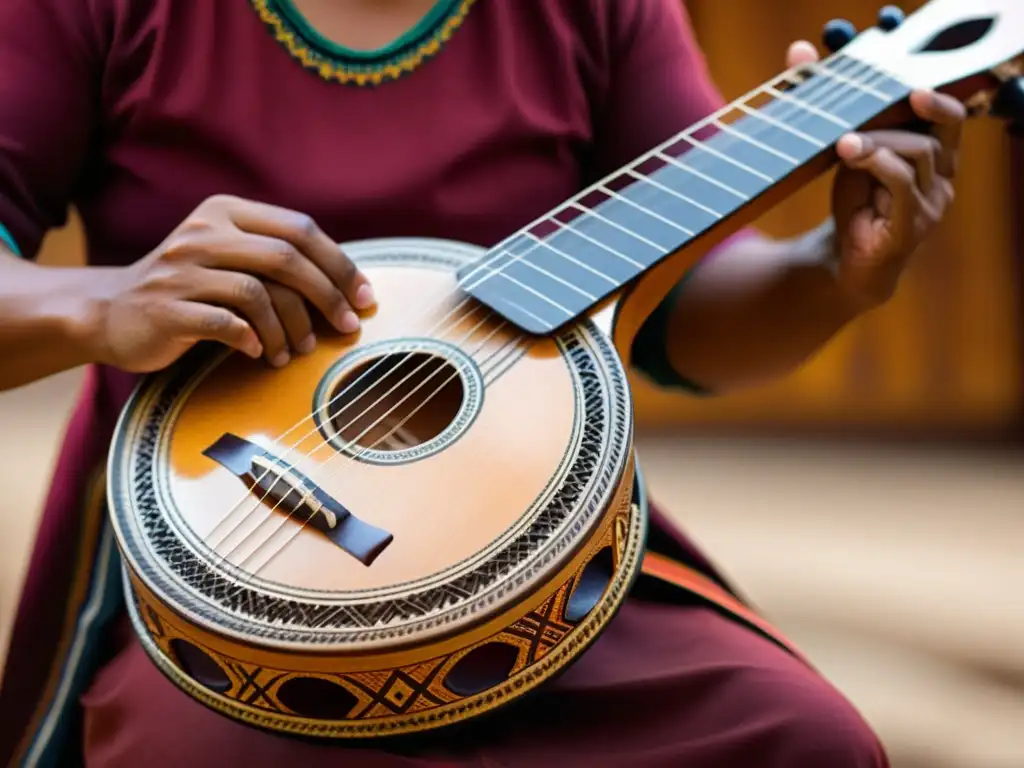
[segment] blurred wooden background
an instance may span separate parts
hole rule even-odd
[[[1024,582],[1021,550],[1024,479],[1019,456],[941,448],[911,451],[891,446],[694,438],[693,432],[732,429],[757,434],[777,427],[848,432],[858,428],[982,432],[1012,425],[1022,412],[1022,328],[1016,305],[1022,278],[1014,270],[1012,227],[1024,217],[1024,136],[1016,143],[1016,172],[1011,172],[1009,141],[1002,126],[978,120],[966,132],[958,202],[943,230],[924,251],[892,305],[853,327],[805,369],[782,383],[743,395],[698,400],[657,392],[636,380],[641,450],[654,495],[773,619],[811,654],[818,666],[860,707],[885,740],[896,768],[1015,768],[1024,764],[1024,626],[1016,586]],[[24,510],[38,510],[81,372],[73,371],[0,396],[0,420],[7,438],[0,455],[9,482],[0,517],[0,662],[37,518]],[[848,0],[685,0],[713,72],[727,98],[735,98],[782,69],[785,46],[797,37],[816,40],[827,19],[842,14],[863,27],[873,22],[879,3]],[[828,179],[823,179],[771,213],[761,224],[769,234],[791,235],[816,224],[827,214]],[[74,218],[68,227],[50,235],[40,258],[49,264],[82,261],[81,232]],[[667,428],[672,434],[652,436],[653,428]]]
[[[1012,251],[1012,221],[1024,212],[1018,196],[1015,207],[1011,195],[1010,140],[1004,125],[977,119],[966,129],[957,201],[941,232],[923,249],[894,302],[846,331],[814,362],[782,383],[740,395],[699,400],[659,392],[642,382],[636,382],[638,419],[646,426],[665,428],[700,425],[714,430],[727,425],[744,428],[808,426],[954,432],[1002,429],[1019,419],[1022,404],[1020,323],[1016,302],[1018,283]],[[686,4],[716,80],[727,98],[736,98],[782,69],[786,45],[800,37],[818,43],[822,26],[836,16],[847,17],[860,29],[874,24],[881,3],[876,0],[687,0]],[[831,176],[823,178],[774,210],[759,225],[771,235],[794,235],[819,223],[827,214]],[[917,1],[902,4],[907,13],[924,4]]]
[[[1012,195],[1011,144],[1005,125],[989,120],[974,120],[965,133],[957,202],[939,233],[921,251],[892,304],[853,325],[803,370],[779,383],[741,394],[699,400],[657,390],[642,380],[634,380],[638,423],[645,429],[762,430],[819,430],[987,434],[1018,426],[1024,407],[1021,322],[1017,304],[1020,282],[1013,255],[1013,221],[1024,214],[1023,195]],[[687,6],[715,78],[727,99],[736,98],[783,69],[785,49],[791,41],[802,38],[818,43],[822,26],[834,16],[845,16],[861,29],[874,23],[880,3],[875,0],[687,0]],[[779,206],[758,224],[770,235],[791,236],[819,224],[828,214],[830,174]],[[71,263],[81,260],[81,236],[74,219],[67,229],[52,234],[42,257],[48,262]],[[903,6],[908,12],[924,3],[916,0]]]

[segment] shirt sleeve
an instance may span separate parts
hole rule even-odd
[[[64,224],[92,142],[100,98],[99,73],[103,56],[98,25],[87,0],[3,0],[0,4],[0,237],[18,254],[33,259],[47,230]]]
[[[597,126],[597,173],[602,176],[611,173],[721,108],[726,103],[711,77],[682,0],[608,0],[608,88]],[[669,294],[643,325],[633,344],[633,366],[660,387],[681,389],[694,394],[707,394],[700,386],[679,376],[667,360],[666,331],[672,309],[687,281],[688,274]],[[749,235],[750,231],[742,231],[728,240]]]

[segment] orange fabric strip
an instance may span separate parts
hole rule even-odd
[[[715,582],[703,574],[675,560],[654,552],[647,552],[644,556],[641,569],[642,573],[694,594],[706,600],[755,629],[808,665],[813,667],[805,656],[797,649],[795,645],[768,622]]]

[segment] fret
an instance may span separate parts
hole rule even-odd
[[[623,263],[603,250],[599,256],[585,254],[588,258],[580,259],[578,251],[571,253],[568,249],[560,248],[556,250],[547,244],[533,240],[528,236],[522,236],[509,243],[498,257],[479,273],[470,278],[470,285],[486,277],[490,270],[513,269],[513,262],[526,262],[539,265],[552,274],[575,285],[592,296],[599,297],[618,287],[623,279],[627,279],[636,271],[630,266]]]
[[[846,131],[852,128],[853,124],[836,116],[835,107],[851,96],[860,96],[860,92],[851,89],[841,82],[822,76],[814,76],[800,85],[784,90],[785,98],[768,106],[767,110],[775,114],[782,114],[786,120],[798,120],[804,129],[821,138],[830,137],[836,128]],[[858,72],[855,77],[871,80],[872,73]],[[816,121],[804,113],[811,112],[822,120]],[[791,102],[796,102],[802,108],[798,111],[792,108]],[[818,134],[819,126],[822,133]]]
[[[757,145],[756,141],[746,141],[743,137],[750,129],[745,130],[742,126],[748,118],[734,121],[724,133],[720,133],[705,142],[705,146],[713,146],[745,165],[771,178],[771,182],[765,183],[765,187],[773,185],[799,165],[799,160],[782,157]]]
[[[504,270],[493,273],[488,283],[494,285],[501,285],[503,289],[502,294],[510,304],[524,309],[536,318],[545,318],[547,322],[563,322],[574,315],[574,310],[570,308],[574,303],[570,297],[553,295],[554,291],[546,290],[544,286],[536,285],[537,281],[529,277],[522,279],[513,274],[517,267],[524,269],[519,262],[514,261]]]
[[[821,66],[823,80],[837,80],[832,89],[842,89],[838,103],[830,104],[828,109],[831,113],[853,125],[860,125],[875,116],[889,105],[908,96],[910,92],[909,88],[874,68],[861,62],[843,57],[839,57]]]
[[[526,329],[537,328],[555,328],[573,318],[568,318],[556,308],[552,309],[550,303],[540,301],[528,292],[516,292],[515,296],[508,290],[498,291],[494,287],[504,283],[499,274],[485,284],[484,292],[480,295],[489,297],[486,299],[477,297],[481,302],[486,304],[507,319],[511,320],[518,326]]]
[[[733,105],[732,113],[717,114],[706,122],[715,133],[698,141],[691,130],[596,185],[559,208],[551,216],[520,231],[459,274],[472,274],[462,288],[522,329],[544,334],[573,319],[693,239],[710,229],[831,146],[844,134],[864,124],[891,104],[909,95],[909,89],[882,73],[851,59],[835,57],[810,67],[805,81],[763,91],[772,102],[757,107],[750,103]]]
[[[722,212],[706,205],[688,194],[683,194],[680,188],[675,188],[670,185],[667,186],[656,179],[653,173],[646,176],[634,173],[629,174],[639,181],[646,182],[654,185],[684,202],[689,206],[699,209],[715,220],[720,219],[725,215]],[[697,233],[692,230],[688,230],[691,235]],[[709,222],[706,226],[710,226]]]
[[[789,124],[783,120],[774,118],[767,108],[758,110],[741,104],[738,108],[757,122],[763,122],[794,136],[819,150],[826,148],[828,144],[796,127],[796,120]]]
[[[569,275],[568,279],[557,274],[553,270],[546,269],[528,258],[524,258],[511,266],[513,274],[518,266],[522,266],[531,269],[552,281],[557,283],[593,302],[597,300],[598,296],[588,292],[576,284],[575,275]],[[557,249],[551,248],[559,255],[564,257],[568,255]],[[564,262],[557,260],[548,263],[576,263],[568,260]],[[543,286],[539,286],[543,291]]]
[[[721,213],[697,204],[687,192],[687,186],[672,182],[667,178],[662,168],[644,175],[637,175],[633,184],[618,193],[620,197],[625,198],[659,217],[659,221],[665,219],[673,221],[692,237],[719,220]],[[601,205],[611,208],[626,204],[610,201]],[[676,232],[671,248],[677,246],[680,240]]]
[[[657,178],[660,183],[674,189],[685,190],[690,197],[703,201],[710,208],[723,215],[728,215],[737,207],[747,202],[751,197],[735,191],[728,191],[703,179],[712,175],[722,176],[716,164],[700,163],[698,158],[692,158],[688,155],[683,155],[666,164],[656,172]]]
[[[780,177],[807,162],[824,150],[831,142],[817,142],[811,143],[764,120],[754,117],[749,117],[736,121],[731,127],[731,132],[739,136],[741,141],[750,140],[757,140],[766,146],[774,148],[786,156],[781,158],[789,167],[777,175]]]
[[[559,247],[573,251],[577,249],[587,253],[595,249],[605,254],[602,260],[610,259],[618,264],[612,270],[617,273],[625,269],[631,271],[644,269],[667,253],[665,247],[654,245],[655,241],[643,235],[641,227],[625,225],[618,227],[612,225],[595,216],[581,215],[573,220],[552,237]]]
[[[680,157],[673,157],[666,153],[659,152],[656,156],[667,163],[677,167],[694,176],[702,182],[711,186],[695,192],[705,199],[714,200],[718,190],[722,190],[739,200],[746,202],[747,196],[719,180],[700,171]],[[722,207],[728,206],[727,202]]]
[[[851,93],[858,93],[862,95],[870,97],[880,104],[888,103],[888,99],[883,94],[871,87],[870,81],[864,80],[862,81],[852,77],[849,77],[835,69],[822,69],[818,75],[829,79],[835,80],[844,85],[849,89]]]
[[[615,192],[607,190],[611,199],[602,206],[594,209],[593,217],[612,223],[617,227],[646,233],[649,237],[662,241],[662,251],[669,251],[680,241],[680,235],[684,239],[692,237],[694,233],[678,223],[661,215],[634,199],[642,188],[636,186]]]
[[[652,218],[665,225],[670,229],[688,236],[693,236],[692,232],[679,224],[657,214],[634,203],[627,198],[609,189],[609,196],[622,203],[631,206],[631,212],[634,216],[638,213],[646,217]],[[580,207],[583,212],[624,232],[635,234],[646,231],[644,227],[640,226],[626,226],[615,220],[614,211],[600,211],[595,208],[587,209]],[[652,239],[658,237],[658,231],[647,228],[647,236],[644,240],[655,247],[663,250],[671,245],[674,240],[666,236],[668,246],[664,243],[659,244]],[[611,218],[607,213],[612,213]]]
[[[724,183],[742,193],[749,199],[756,196],[775,183],[776,179],[770,175],[753,167],[734,156],[730,147],[719,149],[713,141],[708,140],[698,143],[692,142],[686,154],[689,161],[700,169],[713,168],[714,175]]]
[[[746,131],[741,128],[750,123],[749,119],[745,121],[739,120],[732,124],[715,123],[725,132],[739,138],[741,142],[750,144],[765,152],[774,156],[791,165],[797,165],[801,162],[799,156],[793,156],[781,150],[776,144],[777,138],[771,135],[771,131],[761,132],[769,135],[755,136],[756,131]],[[783,136],[783,131],[778,133]]]
[[[544,267],[538,266],[532,253],[509,261],[501,271],[494,273],[499,282],[507,282],[513,285],[501,285],[504,291],[512,290],[515,299],[522,303],[528,301],[528,297],[522,296],[524,292],[532,295],[570,318],[575,312],[575,307],[582,303],[588,306],[599,299],[599,294],[592,293],[573,285],[574,280],[561,277],[548,267],[557,264],[572,264],[565,259],[555,258],[544,261]],[[600,294],[608,292],[606,284]]]
[[[798,86],[784,91],[773,90],[767,93],[781,94],[781,97],[755,111],[768,120],[776,120],[792,126],[819,142],[830,143],[840,134],[851,129],[853,125],[835,115],[835,107],[852,94],[843,84],[816,77]]]
[[[881,70],[856,59],[841,55],[824,61],[821,66],[829,78],[838,73],[853,81],[854,85],[865,84],[870,87],[872,95],[879,97],[880,106],[885,106],[908,95],[910,90],[906,85],[891,77]]]
[[[558,248],[553,247],[550,238],[546,241],[537,237],[531,233],[525,233],[532,243],[530,247],[519,252],[519,256],[523,257],[539,248],[547,248],[557,253],[570,263],[584,270],[597,279],[602,280],[609,284],[616,284],[616,279],[607,274],[596,269],[590,264],[577,258],[571,254]]]
[[[795,98],[789,93],[769,87],[769,94],[780,100],[761,111],[766,111],[784,102],[796,107],[789,114],[800,117],[802,130],[807,131],[813,135],[821,135],[817,129],[807,125],[808,117],[815,118],[839,127],[845,131],[851,129],[851,125],[820,108],[804,98]]]

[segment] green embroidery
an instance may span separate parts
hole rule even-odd
[[[292,0],[248,0],[279,43],[306,68],[315,72],[324,79],[346,84],[375,85],[398,78],[414,70],[427,59],[438,53],[442,46],[462,23],[475,0],[437,0],[429,12],[411,29],[388,45],[374,51],[363,51],[346,48],[322,36],[297,9]]]
[[[21,252],[15,240],[7,228],[2,224],[0,224],[0,242],[4,243],[15,255],[22,256]]]

